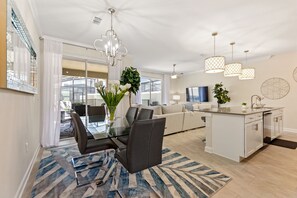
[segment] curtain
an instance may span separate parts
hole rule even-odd
[[[142,104],[142,100],[141,89],[141,84],[139,88],[139,89],[135,96],[135,103],[138,104]],[[140,76],[141,78],[141,73],[142,72],[138,71]]]
[[[108,81],[119,81],[121,76],[121,74],[123,70],[122,61],[121,61],[115,66],[109,66],[108,71]],[[124,96],[120,103],[118,105],[116,111],[116,117],[121,117],[125,116],[125,114],[129,106],[129,103],[128,96]]]
[[[168,75],[164,74],[163,76],[162,91],[162,104],[164,104],[168,105],[170,100],[170,75]]]
[[[43,58],[42,63],[43,65],[41,74],[42,78],[41,95],[41,118],[42,122],[41,125],[41,145],[44,147],[48,147],[57,146],[59,142],[60,134],[60,119],[61,115],[60,110],[60,91],[61,87],[62,67],[62,58],[63,44],[60,42],[44,39],[43,48]]]

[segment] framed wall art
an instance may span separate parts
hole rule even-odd
[[[7,1],[6,9],[6,13],[1,13],[0,25],[7,28],[1,28],[0,39],[1,48],[3,48],[3,54],[1,51],[0,70],[0,88],[4,88],[28,93],[35,94],[37,93],[37,80],[38,76],[37,69],[37,54],[34,46],[32,40],[20,13],[15,5],[13,1]]]

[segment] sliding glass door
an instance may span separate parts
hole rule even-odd
[[[162,104],[162,81],[161,79],[153,78],[142,76],[141,79],[141,91],[142,103],[143,105],[154,106]]]
[[[84,116],[88,115],[88,111],[97,107],[99,108],[104,102],[99,94],[96,89],[95,84],[100,81],[103,81],[103,84],[107,85],[108,73],[108,68],[107,66],[85,60],[66,59],[64,58],[62,64],[63,69],[62,73],[61,94],[60,98],[61,120],[61,138],[70,136],[73,136],[73,133],[70,118],[70,112],[73,111],[77,112],[80,116]]]

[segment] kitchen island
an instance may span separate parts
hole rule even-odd
[[[206,141],[205,152],[213,153],[232,160],[239,162],[243,159],[248,157],[259,149],[264,145],[263,139],[265,134],[264,131],[274,132],[273,138],[279,136],[282,130],[282,118],[283,108],[280,107],[252,109],[249,108],[244,110],[240,107],[227,107],[223,108],[218,108],[198,110],[205,113],[206,121]],[[272,122],[277,122],[264,127],[264,114],[270,114],[274,116],[278,116],[278,119],[272,119]]]

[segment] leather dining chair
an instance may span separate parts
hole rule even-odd
[[[129,125],[130,126],[131,126],[135,119],[136,119],[138,111],[138,108],[136,107],[129,107],[129,108],[126,114],[126,119]]]
[[[136,119],[137,120],[143,120],[152,119],[154,110],[150,109],[147,109],[144,108],[140,109],[139,113]]]
[[[105,107],[103,106],[88,106],[88,111],[87,113],[89,118],[89,122],[102,122],[104,121],[106,116]]]
[[[86,106],[86,105],[81,104],[77,105],[78,104],[72,104],[73,107],[71,108],[74,109],[75,112],[79,114],[79,116],[85,116],[86,114],[86,108],[85,110]]]
[[[145,120],[152,119],[153,115],[153,110],[149,109],[146,109],[142,108],[139,113],[136,119],[137,120]],[[128,143],[129,136],[120,136],[122,137],[118,137],[118,140],[124,144],[127,145]]]
[[[126,148],[116,152],[115,156],[116,160],[102,180],[95,183],[100,186],[105,184],[108,179],[116,167],[119,161],[126,169],[130,173],[135,173],[144,170],[162,163],[162,152],[163,138],[165,127],[166,118],[159,118],[161,119],[140,120],[136,120],[133,124],[130,131],[129,136],[129,141]]]
[[[78,114],[74,112],[71,114],[75,126],[78,139],[77,143],[79,152],[83,155],[81,156],[76,158],[72,158],[73,167],[76,168],[80,167],[79,166],[75,166],[75,162],[77,159],[85,157],[86,154],[91,154],[100,151],[105,151],[109,149],[117,149],[117,147],[109,138],[94,140],[96,139],[89,139],[87,135],[87,132]],[[79,171],[75,171],[75,176],[77,183],[78,187],[79,186],[87,184],[80,184],[77,177],[77,173],[82,172],[80,169]]]
[[[73,129],[75,141],[78,142],[78,134],[76,125],[73,124]],[[86,134],[87,132],[88,139],[94,139],[93,135],[89,132],[87,130]],[[75,118],[73,116],[73,114],[74,112],[70,114],[72,121],[74,124],[74,120]],[[82,122],[81,121],[80,117],[79,116],[80,121],[79,119],[79,121],[77,119],[77,122]]]

